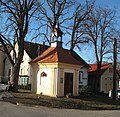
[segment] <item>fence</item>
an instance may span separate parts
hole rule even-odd
[[[26,84],[28,85],[18,85],[18,89],[31,90],[31,84]]]
[[[18,89],[31,90],[31,84],[28,84],[28,81],[26,82],[25,78],[24,77],[20,77],[19,81],[22,78],[23,81],[24,81],[24,82],[22,82],[20,81],[18,82]],[[10,77],[7,76],[0,76],[0,81],[1,83],[8,84],[8,79],[10,79]],[[23,78],[25,79],[23,80]],[[29,79],[27,78],[27,80]],[[25,83],[24,83],[25,82]]]

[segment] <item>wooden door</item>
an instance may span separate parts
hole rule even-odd
[[[65,73],[65,77],[64,86],[64,95],[69,94],[67,93],[73,94],[73,73]]]

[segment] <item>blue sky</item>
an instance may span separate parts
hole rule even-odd
[[[118,21],[120,18],[120,0],[96,0],[95,5],[98,6],[107,7],[115,9],[114,8],[116,9],[117,17],[119,18]],[[93,50],[91,51],[89,47],[85,47],[87,48],[83,48],[81,52],[80,50],[79,53],[77,49],[77,51],[81,57],[85,60],[87,61],[85,62],[91,63],[95,63],[95,58]],[[120,20],[118,23],[118,28],[120,24]],[[109,62],[111,62],[110,60]]]
[[[119,8],[120,2],[120,0],[96,0],[96,3],[97,5],[106,6]]]
[[[112,8],[116,8],[117,14],[117,15],[119,18],[120,19],[119,15],[120,17],[120,0],[95,0],[96,1],[95,4],[97,6],[108,7]],[[94,63],[95,62],[95,58],[92,48],[90,51],[90,48],[86,46],[87,47],[85,47],[80,51],[76,49],[76,51],[86,62],[90,63]],[[63,40],[67,40],[65,41],[69,40],[69,38],[65,36],[64,35]],[[36,39],[32,42],[40,42],[38,41],[42,40],[42,37],[41,39]],[[120,20],[118,23],[118,28],[120,24]],[[84,2],[86,0],[81,0],[81,2]],[[64,47],[69,49],[69,47],[67,46]],[[3,18],[0,22],[2,24],[2,22]],[[0,31],[2,29],[2,25],[1,28]],[[28,35],[28,39],[29,41],[29,37]],[[35,24],[35,23],[34,21],[34,26]],[[36,25],[40,25],[38,24],[36,24]],[[93,0],[89,0],[92,1],[93,1]]]

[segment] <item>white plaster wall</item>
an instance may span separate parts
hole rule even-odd
[[[83,78],[81,80],[82,84],[80,85],[86,86],[88,83],[88,71],[87,73],[88,68],[84,67],[79,70],[83,72]]]
[[[58,68],[54,68],[54,77],[53,90],[53,95],[56,97],[58,94],[58,88],[57,90],[58,87],[58,82],[59,84],[58,80],[59,74]]]
[[[24,53],[23,59],[21,64],[20,69],[19,75],[24,75],[28,76],[29,80],[28,78],[28,83],[31,84],[31,79],[29,79],[33,77],[30,77],[30,73],[32,75],[30,72],[31,68],[30,70],[30,64],[28,63],[32,60],[31,59],[26,52],[25,50]]]
[[[31,75],[32,73],[31,78],[32,76],[31,83],[31,91],[37,93],[37,75],[39,71],[39,68],[37,67],[31,66],[31,73],[32,71]]]
[[[50,95],[51,87],[51,69],[49,68],[42,68],[40,69],[39,70],[37,76],[37,94],[43,93],[41,94],[45,95]],[[41,73],[44,72],[47,74],[47,77],[41,77]]]
[[[64,69],[64,73],[67,72],[67,73],[71,73],[75,74],[75,70],[73,69]]]
[[[113,67],[111,64],[107,70],[104,70],[106,71],[102,74],[101,78],[100,87],[100,91],[104,91],[104,93],[109,93],[109,91],[113,89],[113,71],[109,70],[114,68]],[[116,87],[118,88],[118,82],[119,80],[116,80],[116,85],[117,83]],[[116,78],[118,79],[119,77],[116,73]]]
[[[30,73],[30,64],[29,63],[31,60],[27,53],[24,51],[24,54],[22,62],[20,68],[21,69],[23,70],[22,74],[20,73],[22,72],[18,73],[21,75],[28,75],[29,77]]]
[[[30,66],[29,61],[30,63],[31,59],[26,52],[25,50],[24,53],[24,54],[22,62],[20,68],[19,75],[27,75],[29,77],[29,81],[28,79],[29,84],[31,84],[31,79],[30,78],[33,78],[31,77],[30,76]],[[8,75],[9,69],[12,69],[12,67],[8,59],[8,57],[5,62],[4,75],[5,79],[9,78],[8,77]],[[10,54],[13,55],[13,51],[12,50]],[[16,49],[18,49],[17,45],[15,48]]]
[[[32,84],[32,79],[33,81],[32,77],[33,79],[33,73],[32,68],[33,70],[31,63],[30,65],[30,69],[29,67],[30,70],[30,74],[28,84]]]

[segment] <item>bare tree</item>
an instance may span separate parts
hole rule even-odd
[[[61,25],[62,27],[62,24],[70,19],[71,19],[72,16],[68,15],[70,12],[68,11],[70,11],[72,7],[75,2],[76,1],[68,0],[45,0],[44,3],[41,3],[40,11],[41,15],[40,17],[42,24],[40,27],[40,29],[42,28],[46,29],[45,28],[47,29],[43,31],[47,31],[40,34],[44,35],[50,45],[50,43],[51,39],[50,39],[52,35],[52,31],[53,33],[56,27],[58,32],[57,39],[58,37],[58,36],[62,36],[63,33],[62,32],[60,28]],[[42,16],[42,20],[41,18]]]
[[[3,23],[3,27],[4,27],[0,33],[0,42],[4,48],[4,52],[5,52],[12,66],[12,80],[14,83],[15,87],[15,91],[17,91],[18,87],[18,81],[19,75],[20,65],[22,61],[24,53],[24,43],[26,35],[27,35],[30,22],[30,21],[33,17],[33,16],[38,9],[39,5],[38,6],[39,2],[36,0],[0,0],[0,12],[2,17],[5,21],[4,25]],[[8,50],[7,45],[8,43],[11,48],[12,48],[13,54],[12,56]],[[18,50],[15,50],[14,45],[16,41],[18,44]]]
[[[86,0],[86,4],[84,5],[76,0],[75,1],[69,0],[45,0],[42,4],[41,2],[40,12],[41,14],[40,19],[41,19],[42,16],[42,20],[40,20],[42,23],[42,25],[40,27],[41,30],[44,26],[44,30],[46,28],[45,32],[41,33],[47,40],[50,45],[51,37],[53,33],[55,28],[56,28],[56,23],[58,28],[57,30],[58,32],[58,36],[61,36],[63,34],[61,30],[61,27],[64,31],[64,35],[66,33],[70,34],[71,38],[71,40],[67,43],[70,43],[71,47],[69,48],[73,50],[75,46],[76,46],[80,43],[84,41],[85,42],[86,42],[85,40],[81,40],[81,38],[83,34],[82,28],[80,28],[84,25],[82,25],[82,21],[88,20],[88,15],[92,10],[94,5],[94,1],[92,2],[88,2],[88,0]],[[68,22],[70,22],[70,25],[68,25]]]
[[[100,84],[101,70],[101,66],[103,59],[104,56],[105,58],[105,55],[112,52],[111,49],[112,45],[111,45],[112,40],[115,30],[114,26],[115,18],[115,10],[106,8],[100,8],[101,7],[94,9],[94,10],[89,17],[90,17],[90,20],[89,21],[84,23],[84,25],[86,32],[86,39],[88,39],[91,43],[94,49],[94,53],[96,58],[97,68],[96,76],[94,84],[95,85],[94,88],[96,92],[100,90],[100,86],[99,82]]]
[[[120,30],[118,30],[117,32],[117,36],[116,34],[115,36],[117,40],[117,44],[118,42],[117,47],[118,59],[118,63],[120,63],[119,59],[120,60],[119,54],[120,56]],[[119,28],[119,25],[118,26]]]
[[[86,3],[85,4],[77,3],[76,8],[73,14],[73,17],[71,22],[73,22],[71,26],[70,24],[71,30],[70,28],[71,32],[72,33],[69,33],[71,38],[70,41],[70,50],[73,50],[76,45],[79,49],[80,48],[79,44],[81,43],[85,43],[88,42],[84,37],[83,35],[85,34],[85,30],[84,29],[83,31],[84,27],[83,23],[87,21],[88,19],[89,21],[89,15],[92,11],[94,7],[94,1],[92,2],[88,2],[88,0],[86,0]]]

